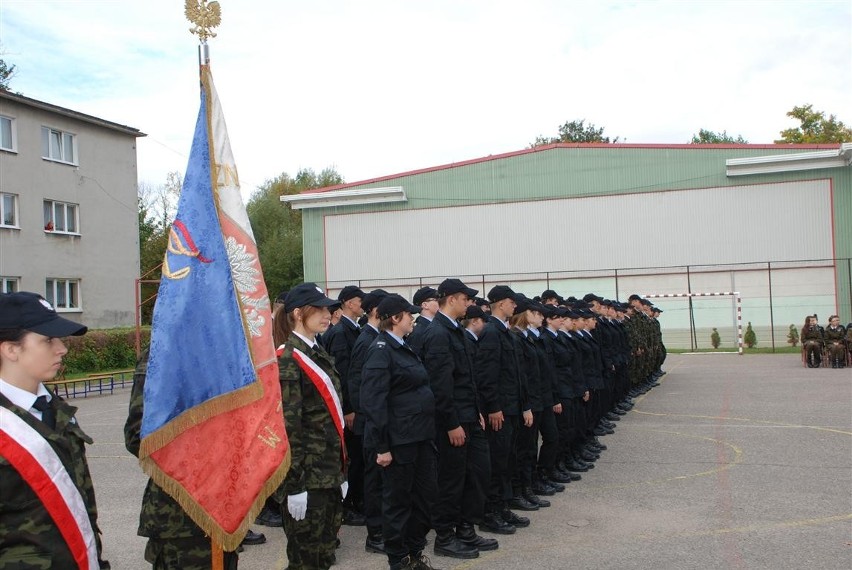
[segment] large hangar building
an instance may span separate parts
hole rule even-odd
[[[839,313],[843,324],[852,320],[852,143],[825,145],[690,145],[556,144],[424,169],[282,197],[303,212],[304,278],[326,286],[332,295],[348,282],[366,289],[381,287],[409,296],[422,285],[435,285],[449,275],[459,277],[484,292],[501,282],[533,297],[549,287],[567,297],[593,292],[623,301],[629,294],[740,293],[743,324],[752,322],[760,346],[784,346],[790,324],[800,328],[806,314],[817,314],[824,325],[830,314]],[[737,310],[736,296],[658,297],[667,345],[684,348],[708,348],[711,328],[718,328],[727,347],[736,344]]]

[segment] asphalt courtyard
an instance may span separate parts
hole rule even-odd
[[[601,438],[608,448],[592,470],[552,499],[552,507],[529,514],[533,524],[510,537],[499,537],[500,548],[467,562],[432,555],[431,542],[426,552],[435,567],[462,569],[708,569],[852,569],[852,370],[806,369],[795,355],[698,354],[669,356],[661,385],[639,399],[633,411],[622,418],[614,434]],[[113,395],[74,400],[81,425],[95,440],[88,453],[97,494],[106,555],[116,570],[151,568],[143,561],[144,539],[135,535],[141,498],[146,479],[135,460],[124,448],[122,432],[130,389],[125,387]],[[240,569],[274,570],[287,567],[283,530],[254,526],[269,538],[266,544],[246,548],[240,559]],[[343,526],[337,567],[344,569],[386,569],[386,558],[364,552],[365,528]]]

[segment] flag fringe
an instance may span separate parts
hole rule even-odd
[[[259,400],[264,395],[263,386],[258,374],[256,381],[240,389],[217,396],[205,402],[187,410],[177,416],[157,430],[141,439],[139,454],[140,460],[149,456],[165,446],[187,430],[221,414],[229,412]]]
[[[237,549],[263,507],[267,498],[276,491],[283,481],[291,465],[291,452],[288,446],[284,460],[266,481],[239,526],[231,533],[226,532],[213,517],[208,514],[182,485],[159,468],[151,458],[140,459],[140,464],[144,472],[159,486],[178,502],[191,519],[200,527],[211,540],[220,544],[225,551],[232,552]]]

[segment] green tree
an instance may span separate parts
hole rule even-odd
[[[7,63],[4,59],[0,58],[0,90],[9,90],[10,83],[17,70],[16,65]],[[0,55],[2,55],[2,51],[0,51]]]
[[[799,335],[797,327],[793,324],[791,324],[788,332],[787,339],[787,343],[792,345],[794,347],[798,346],[799,340]]]
[[[538,136],[530,146],[532,148],[539,146],[557,143],[618,143],[619,137],[612,139],[603,135],[604,127],[596,128],[594,124],[590,123],[587,126],[584,119],[567,122],[558,127],[558,137],[546,137],[543,135]]]
[[[800,126],[793,128],[785,129],[780,132],[782,138],[774,142],[781,144],[786,143],[833,143],[852,142],[852,130],[841,121],[837,120],[836,115],[830,115],[826,119],[824,111],[814,111],[812,103],[800,106],[796,106],[786,115],[800,121]]]
[[[754,348],[757,344],[757,340],[756,335],[753,329],[751,322],[748,322],[747,328],[743,338],[744,344],[749,348]]]
[[[161,277],[161,268],[168,243],[169,231],[176,212],[177,202],[182,188],[182,180],[179,172],[170,172],[164,185],[153,188],[142,183],[138,190],[140,265],[140,277],[147,282],[140,285],[142,306],[141,311],[141,324],[150,324],[153,313],[154,302]]]
[[[713,327],[711,335],[711,344],[714,349],[718,349],[721,343],[721,339],[719,334],[717,328]]]
[[[293,179],[286,173],[266,182],[253,193],[246,207],[258,248],[259,257],[269,295],[273,299],[282,289],[288,289],[304,280],[303,260],[302,225],[301,211],[292,209],[289,204],[280,202],[281,195],[296,194],[305,190],[327,187],[343,183],[343,177],[332,168],[328,168],[317,174],[311,169],[301,169]]]
[[[700,129],[698,135],[693,135],[690,144],[748,144],[748,141],[743,138],[742,135],[733,136],[728,134],[724,130],[720,133],[704,129]]]

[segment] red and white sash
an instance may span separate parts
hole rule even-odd
[[[328,374],[309,357],[300,350],[293,348],[293,357],[301,369],[310,379],[326,405],[328,409],[340,438],[341,448],[341,456],[345,465],[346,453],[345,449],[343,412],[339,397],[332,381]],[[277,352],[280,357],[285,345],[281,345]]]
[[[80,570],[95,570],[99,568],[95,537],[84,500],[58,456],[48,442],[37,431],[9,409],[0,406],[0,455],[9,462],[36,494],[57,526]]]

